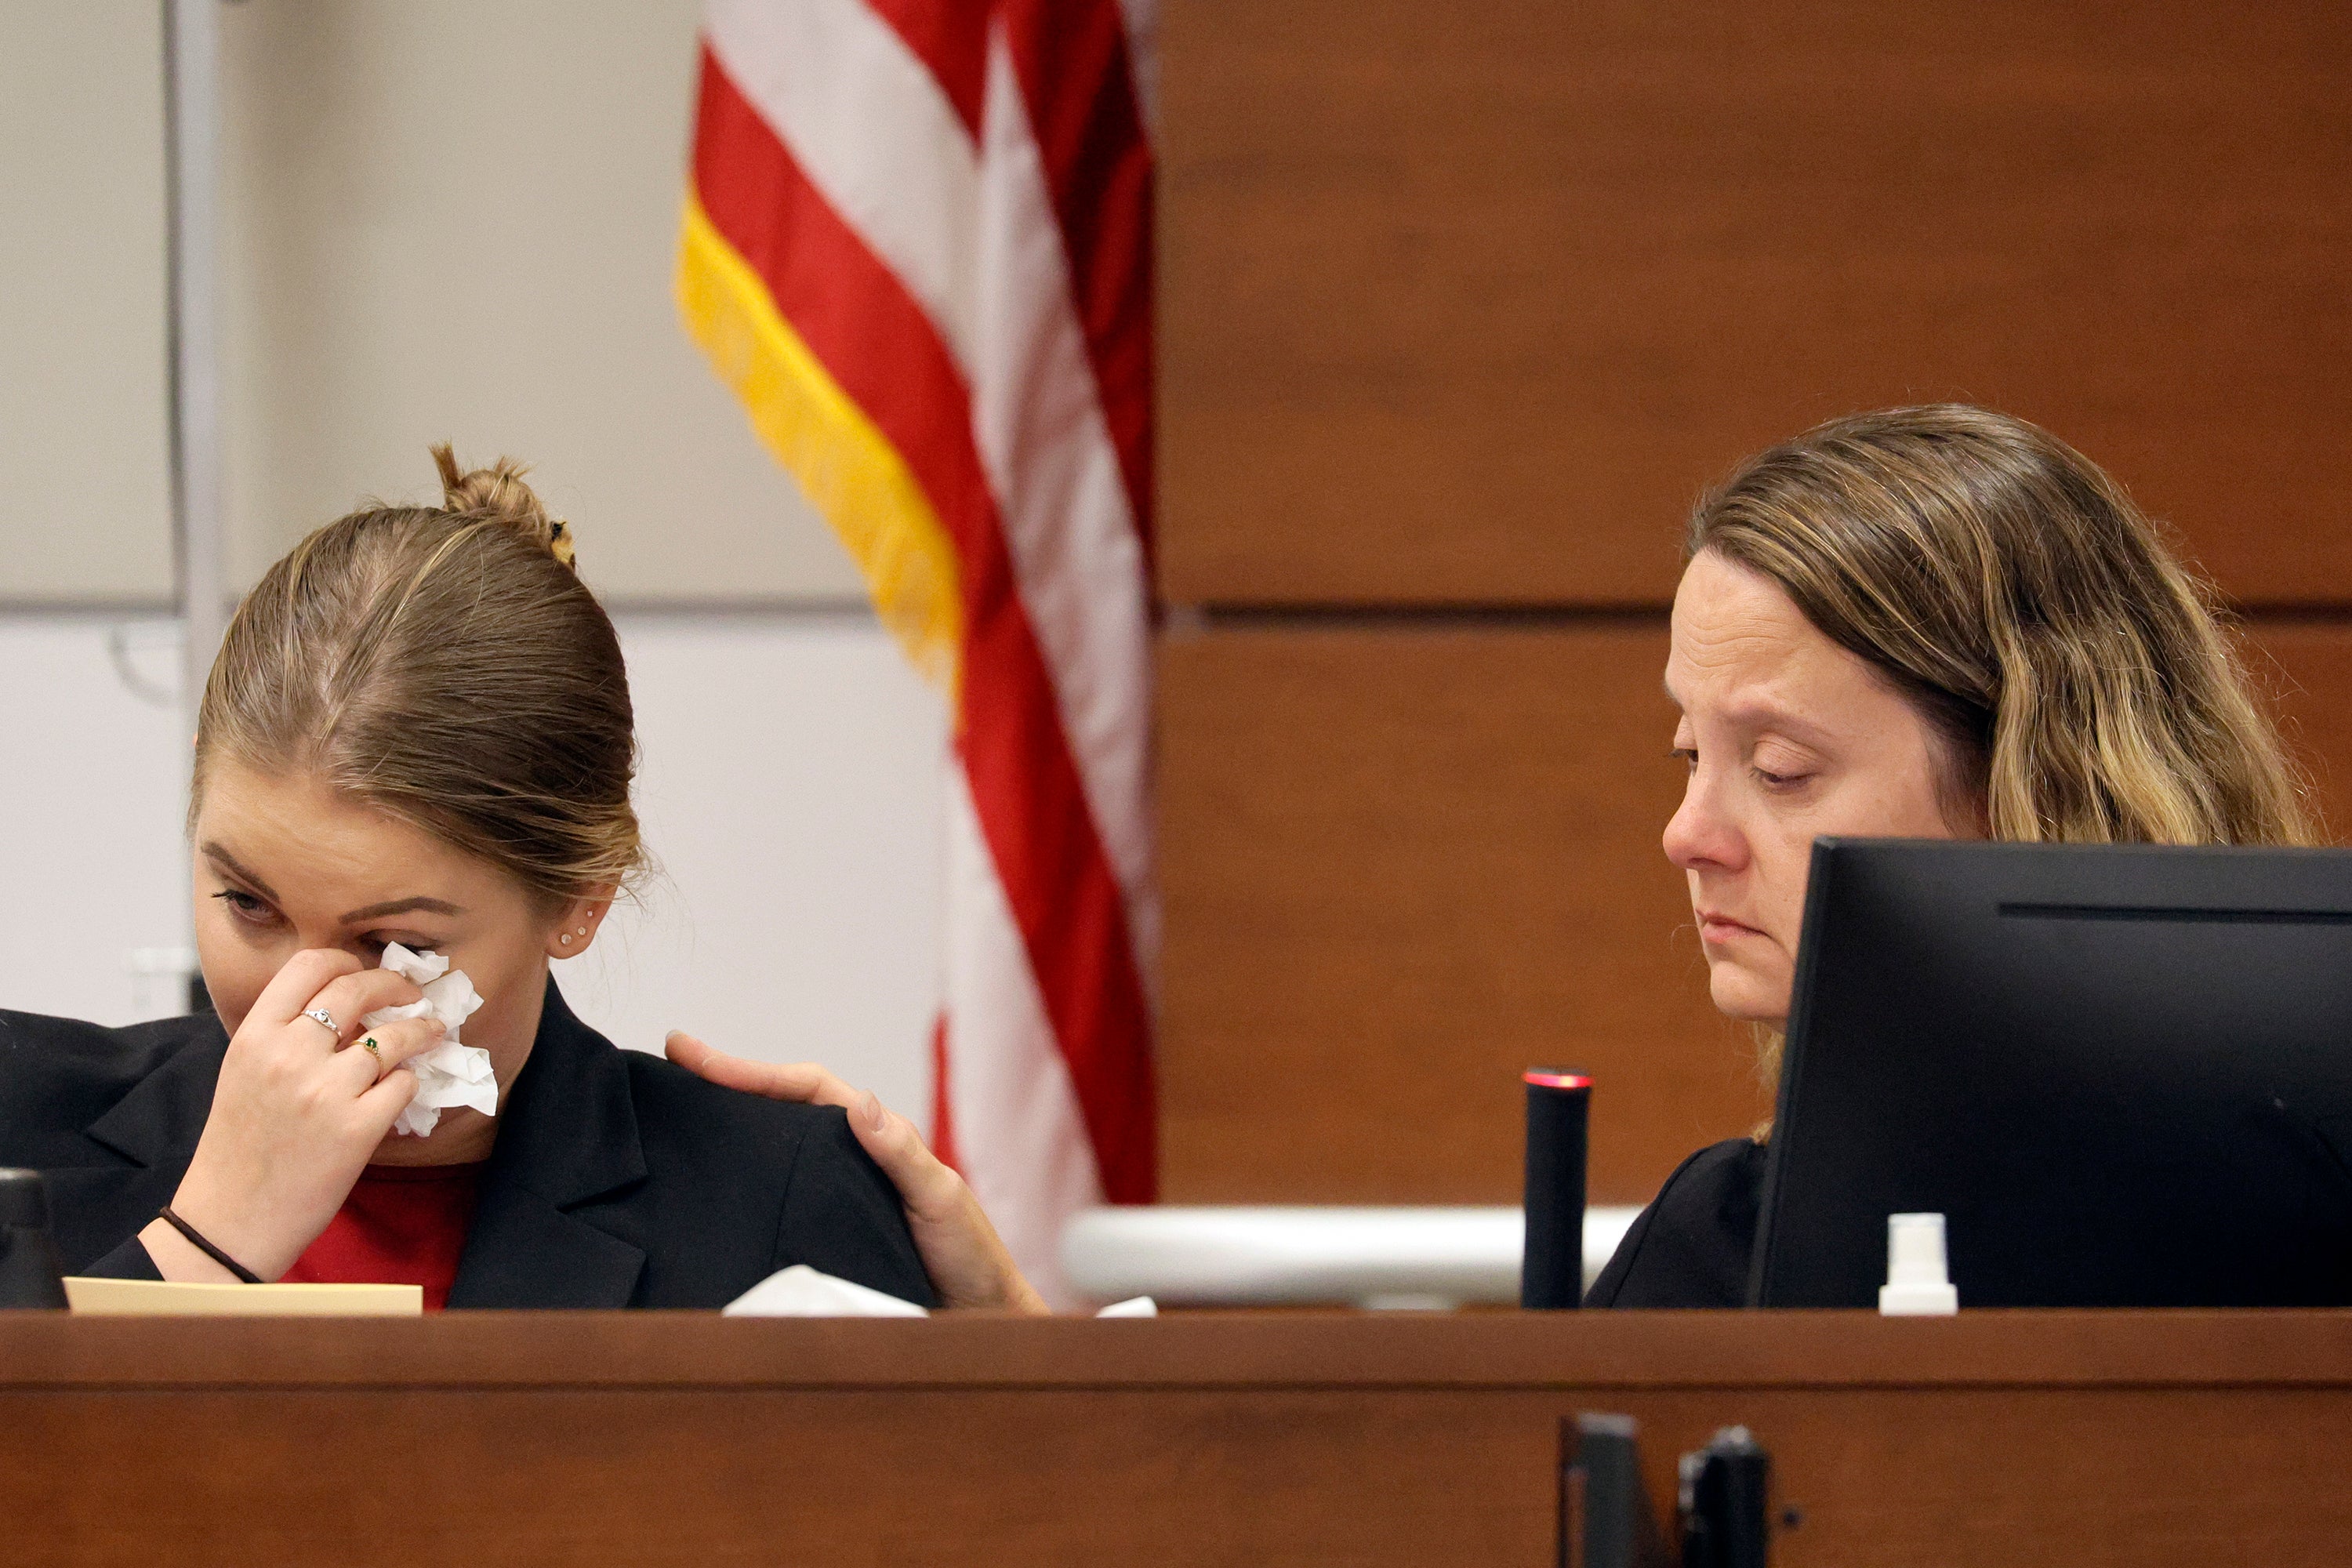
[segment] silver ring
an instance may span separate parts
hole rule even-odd
[[[329,1011],[321,1007],[307,1010],[302,1016],[323,1026],[339,1040],[341,1033],[339,1025]]]

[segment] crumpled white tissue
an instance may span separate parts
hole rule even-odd
[[[362,1016],[362,1026],[373,1028],[398,1020],[432,1016],[446,1026],[443,1043],[404,1063],[417,1080],[417,1093],[394,1124],[396,1133],[423,1137],[434,1131],[443,1110],[467,1105],[489,1116],[497,1113],[498,1088],[488,1051],[458,1043],[460,1026],[483,1005],[465,971],[450,972],[446,955],[415,952],[397,943],[388,943],[380,967],[396,972],[423,989],[423,999],[417,1003],[376,1010]]]
[[[822,1272],[807,1265],[792,1265],[766,1279],[721,1310],[721,1315],[756,1317],[930,1317],[929,1310],[856,1283]],[[1146,1295],[1107,1306],[1095,1315],[1107,1318],[1157,1317],[1156,1300]]]
[[[771,1276],[722,1309],[722,1315],[762,1317],[929,1317],[928,1310],[870,1288],[830,1275],[803,1264],[791,1266]]]

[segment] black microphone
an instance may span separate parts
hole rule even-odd
[[[26,1169],[0,1168],[0,1309],[64,1310],[69,1306],[62,1281],[62,1266],[50,1232],[50,1215],[45,1180],[39,1172]]]
[[[1526,1151],[1521,1307],[1532,1310],[1576,1309],[1580,1304],[1583,1275],[1582,1233],[1585,1206],[1589,1111],[1591,1080],[1582,1075],[1553,1069],[1531,1069],[1526,1072]]]

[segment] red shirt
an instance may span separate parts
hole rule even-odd
[[[443,1310],[456,1274],[478,1200],[483,1162],[453,1166],[366,1166],[341,1209],[282,1278],[286,1282],[417,1284],[423,1288],[425,1310]]]

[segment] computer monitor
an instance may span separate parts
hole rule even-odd
[[[2266,848],[2063,846],[1822,839],[1815,844],[1748,1299],[1762,1307],[1873,1307],[1885,1278],[1889,1213],[1945,1213],[1951,1272],[1963,1308],[2352,1305],[2352,851]]]

